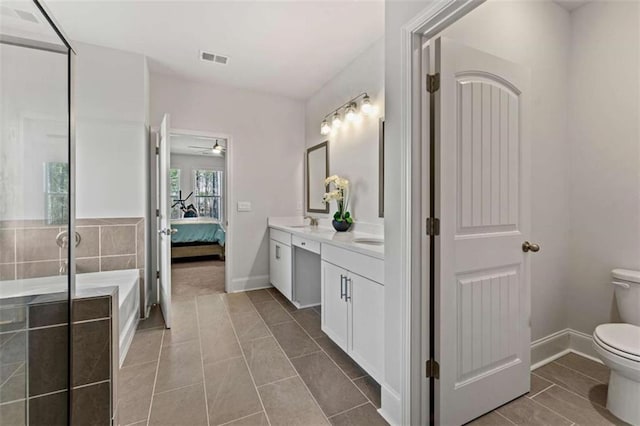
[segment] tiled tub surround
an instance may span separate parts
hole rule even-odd
[[[76,220],[76,231],[82,239],[76,248],[76,273],[82,273],[132,269],[139,269],[140,292],[144,292],[145,266],[145,220],[139,218],[101,218]],[[56,245],[56,236],[67,227],[46,225],[43,221],[32,220],[28,221],[0,221],[0,281],[33,278],[65,274],[66,251]]]
[[[3,299],[0,303],[0,315],[3,319],[0,329],[0,423],[8,425],[23,425],[27,424],[34,425],[65,425],[68,417],[67,397],[68,387],[68,302],[66,294],[56,293],[42,296],[27,296],[19,298]],[[115,393],[117,376],[112,373],[118,371],[117,318],[118,291],[116,287],[97,290],[86,290],[73,302],[72,329],[73,358],[72,425],[110,425],[114,415],[112,402],[117,398]]]

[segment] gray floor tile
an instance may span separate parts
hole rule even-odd
[[[155,391],[157,393],[182,387],[198,383],[203,381],[202,366],[202,362],[200,352],[200,346],[198,341],[191,341],[164,347],[163,347],[159,363]]]
[[[246,293],[249,298],[254,304],[257,303],[274,300],[271,294],[271,292],[267,289],[263,289],[259,290],[249,291]]]
[[[540,425],[569,426],[573,423],[545,407],[526,397],[522,397],[513,401],[498,409],[497,412],[516,424],[521,425],[527,425],[536,426]]]
[[[279,303],[274,300],[254,304],[255,308],[262,317],[265,323],[269,325],[277,324],[289,321],[293,321],[292,317],[286,311]]]
[[[354,382],[377,409],[381,407],[381,387],[371,376],[366,376],[361,378],[354,380]]]
[[[291,313],[291,315],[305,330],[312,338],[317,338],[325,336],[321,329],[321,317],[315,310],[311,308],[303,309]]]
[[[152,405],[149,426],[207,426],[207,417],[203,384],[199,383],[194,385],[155,395]]]
[[[324,337],[315,339],[317,344],[321,346],[322,348],[343,371],[346,375],[352,379],[363,377],[367,375],[367,373],[328,337]]]
[[[11,403],[0,405],[0,419],[2,425],[18,426],[22,426],[26,424],[26,417],[25,400]]]
[[[3,383],[0,387],[0,402],[4,403],[5,402],[15,401],[20,399],[24,399],[26,395],[26,375],[23,373],[19,374],[15,374]]]
[[[230,314],[238,313],[254,311],[253,305],[248,297],[245,293],[231,293],[229,294],[225,294],[222,296],[225,303],[228,309]]]
[[[532,373],[530,376],[531,383],[530,386],[530,391],[527,396],[532,396],[549,387],[553,385],[553,383],[537,375]]]
[[[172,318],[171,329],[167,329],[164,336],[163,343],[164,346],[175,344],[198,339],[198,322],[195,305],[195,299],[188,302],[172,302]]]
[[[597,405],[591,404],[588,400],[557,386],[553,386],[533,398],[537,402],[551,409],[577,424],[594,426],[601,425],[623,425],[624,423],[616,418],[603,407]]]
[[[120,369],[118,380],[118,413],[120,424],[126,425],[147,419],[151,402],[157,366],[157,362],[150,362]]]
[[[152,330],[138,330],[135,334],[123,365],[123,367],[155,361],[158,359],[160,352],[160,347],[164,330],[160,329],[154,329]]]
[[[570,353],[554,361],[559,364],[577,371],[603,383],[608,383],[610,374],[610,370],[605,365],[573,353]]]
[[[244,354],[257,386],[259,386],[293,376],[297,374],[287,358],[273,337],[268,337],[247,342],[242,344]]]
[[[534,370],[534,373],[558,385],[574,392],[602,406],[606,406],[606,402],[607,386],[589,377],[554,362],[552,362]]]
[[[332,425],[337,426],[387,426],[388,424],[377,411],[375,407],[369,403],[355,408],[330,418],[329,419]]]
[[[140,330],[150,329],[157,328],[164,328],[165,326],[164,320],[161,309],[159,304],[152,306],[149,313],[149,317],[145,319],[139,321],[137,329]]]
[[[270,327],[271,331],[278,342],[289,358],[296,357],[319,351],[320,347],[309,337],[297,323],[293,322],[288,322],[275,325]]]
[[[220,294],[214,294],[212,295],[205,295],[196,297],[197,310],[200,328],[208,328],[215,325],[222,319],[227,319],[228,317],[227,310]]]
[[[271,333],[260,316],[256,311],[251,311],[249,312],[239,313],[231,315],[231,319],[237,335],[238,339],[241,343],[255,339],[266,337],[271,335]]]
[[[494,411],[491,412],[476,419],[468,423],[467,422],[467,426],[512,426],[514,423],[506,419],[506,418]]]
[[[226,424],[225,426],[268,426],[268,422],[267,418],[264,413],[265,412],[261,412],[256,414],[245,417],[231,422]]]
[[[299,377],[293,377],[293,378],[260,387],[259,390],[267,415],[272,425],[311,426],[327,425],[329,424],[322,412]]]
[[[229,317],[224,317],[217,322],[205,327],[201,325],[200,334],[201,340],[203,361],[205,364],[224,360],[240,356],[242,356],[242,353],[230,321]]]
[[[292,359],[292,363],[320,406],[324,413],[329,417],[350,409],[368,401],[355,385],[348,378],[329,358],[323,351],[312,354]]]
[[[297,307],[290,302],[285,296],[276,289],[274,288],[269,289],[269,290],[274,299],[275,299],[282,305],[285,310],[289,312],[293,312],[297,310]]]
[[[255,387],[243,358],[237,358],[205,365],[205,379],[207,394],[210,424],[215,425],[226,423],[261,411],[262,407]]]

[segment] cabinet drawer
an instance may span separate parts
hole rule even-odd
[[[292,235],[291,239],[293,245],[312,252],[320,255],[320,244],[319,242],[303,238],[296,235]]]
[[[270,228],[270,239],[275,240],[286,245],[290,246],[291,244],[291,234],[277,229]]]
[[[384,281],[384,261],[379,259],[344,249],[328,244],[322,244],[322,260],[332,263],[383,285]]]

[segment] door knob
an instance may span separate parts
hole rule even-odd
[[[522,248],[523,252],[529,252],[529,251],[533,252],[537,252],[540,250],[540,246],[538,244],[527,242],[529,241],[525,241],[522,245]]]

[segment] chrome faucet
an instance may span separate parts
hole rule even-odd
[[[309,216],[305,216],[304,219],[309,219],[310,223],[310,226],[318,226],[318,218]]]

